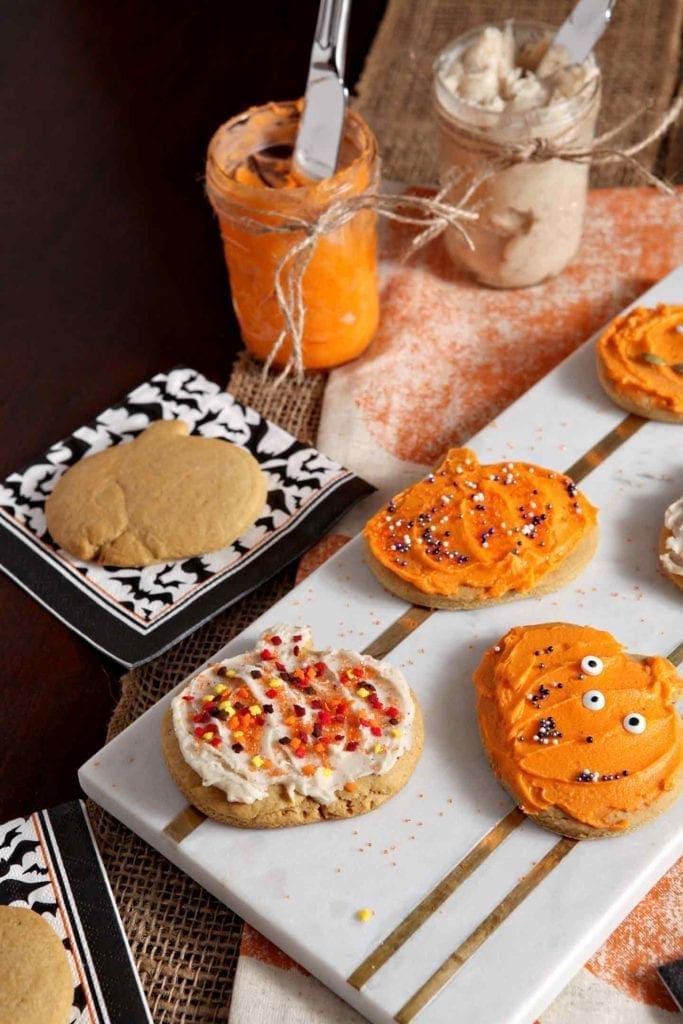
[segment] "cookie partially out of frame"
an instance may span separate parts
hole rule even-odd
[[[659,540],[659,558],[661,571],[679,588],[683,590],[683,496],[672,503],[666,510]]]
[[[683,685],[673,665],[663,657],[632,657],[608,632],[564,622],[513,628],[486,653],[474,676],[477,697],[477,713],[483,746],[496,775],[525,813],[555,832],[578,839],[607,838],[635,829],[657,817],[679,797],[683,780],[683,727],[674,705]]]
[[[47,921],[34,911],[21,907],[0,905],[0,1024],[68,1024],[74,992],[68,960],[60,939]]]
[[[117,445],[77,462],[60,478],[45,505],[48,530],[59,546],[78,558],[107,565],[135,567],[203,554],[226,546],[252,525],[265,505],[267,482],[252,454],[224,440],[189,436],[189,426],[181,421],[156,421],[130,443]]]
[[[267,632],[255,650],[210,667],[189,684],[168,709],[162,724],[162,751],[172,778],[191,804],[219,823],[248,828],[275,828],[359,815],[373,810],[397,793],[408,781],[419,758],[424,740],[422,716],[418,701],[399,672],[387,664],[351,651],[314,650],[307,627],[278,626]]]
[[[655,308],[638,307],[613,321],[598,340],[596,351],[598,377],[603,388],[614,403],[631,413],[663,422],[683,423],[683,316],[683,306],[660,305]]]
[[[473,451],[453,448],[433,474],[398,494],[365,525],[368,564],[384,587],[408,602],[433,608],[464,609],[541,595],[561,588],[582,571],[594,554],[598,538],[596,510],[567,475],[520,461],[480,465]]]

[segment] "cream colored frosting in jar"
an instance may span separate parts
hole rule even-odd
[[[550,26],[532,22],[509,22],[504,25],[480,27],[458,38],[442,51],[435,64],[435,99],[440,137],[442,182],[454,181],[447,198],[456,203],[480,174],[484,177],[471,200],[481,217],[466,229],[475,248],[471,251],[456,228],[446,230],[446,245],[457,264],[465,267],[482,283],[505,288],[533,285],[560,272],[576,254],[583,231],[589,164],[556,158],[521,159],[520,147],[529,151],[546,145],[560,151],[585,148],[591,145],[600,101],[600,73],[591,55],[582,65],[572,66],[565,50],[549,46],[553,31]]]

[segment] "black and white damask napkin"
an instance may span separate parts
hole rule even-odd
[[[74,984],[74,1000],[68,1024],[153,1024],[82,802],[75,801],[0,825],[0,904],[29,908],[38,913],[52,926],[66,949]]]
[[[351,505],[374,488],[317,450],[302,443],[192,369],[182,368],[156,375],[67,438],[53,445],[40,459],[0,483],[0,567],[62,621],[102,651],[127,666],[137,665],[161,653],[221,610],[255,588],[311,547]],[[245,448],[256,458],[268,479],[267,505],[255,524],[231,545],[210,554],[136,569],[104,567],[81,561],[56,546],[46,529],[44,502],[61,475],[78,460],[110,446],[129,441],[157,419],[181,419],[189,423],[193,434],[227,440]]]

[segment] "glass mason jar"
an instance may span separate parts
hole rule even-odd
[[[480,219],[466,227],[475,249],[469,249],[459,232],[451,227],[445,231],[446,246],[455,262],[470,271],[480,283],[507,289],[532,285],[558,274],[575,256],[581,240],[587,195],[589,164],[542,158],[518,162],[496,171],[479,186],[470,202],[480,213]],[[588,79],[575,94],[542,107],[516,111],[495,111],[469,103],[454,94],[445,81],[455,60],[468,49],[484,29],[480,26],[455,39],[439,54],[434,65],[434,94],[440,145],[440,174],[444,184],[459,172],[466,172],[448,193],[448,201],[458,202],[476,175],[510,154],[510,148],[544,142],[557,149],[589,147],[593,140],[601,93],[599,72]],[[539,22],[513,21],[515,43],[534,43],[545,37],[552,38],[554,27]],[[596,68],[592,56],[588,66]]]
[[[245,345],[256,358],[267,359],[283,328],[283,317],[275,292],[276,270],[291,248],[307,236],[305,230],[292,230],[299,221],[310,225],[336,201],[376,191],[379,183],[379,161],[376,141],[366,123],[353,110],[347,113],[338,169],[332,177],[314,183],[296,176],[291,160],[302,108],[302,100],[254,107],[224,123],[212,137],[207,154],[206,191],[219,220],[234,307]],[[302,343],[303,364],[307,368],[328,368],[353,359],[367,347],[377,328],[379,316],[376,213],[361,209],[343,224],[317,238],[301,282],[305,314]],[[277,367],[287,363],[293,348],[289,333],[272,362]],[[287,272],[282,279],[287,294]]]

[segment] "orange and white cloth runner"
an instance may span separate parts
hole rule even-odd
[[[327,385],[318,439],[319,448],[379,487],[375,505],[403,487],[436,461],[446,448],[465,441],[630,302],[683,261],[683,218],[670,200],[649,189],[594,190],[590,195],[584,240],[577,260],[559,277],[529,290],[501,291],[482,288],[456,274],[439,240],[406,265],[398,262],[409,238],[404,228],[391,225],[382,239],[382,320],[376,340],[358,360],[332,372]],[[683,861],[679,861],[655,886],[541,1016],[541,1024],[673,1024],[676,1008],[655,971],[658,965],[683,956]],[[230,1024],[359,1024],[363,1018],[248,925],[244,930],[230,1013]],[[368,511],[348,514],[336,536],[327,538],[301,562],[302,576],[336,551],[363,523]]]

